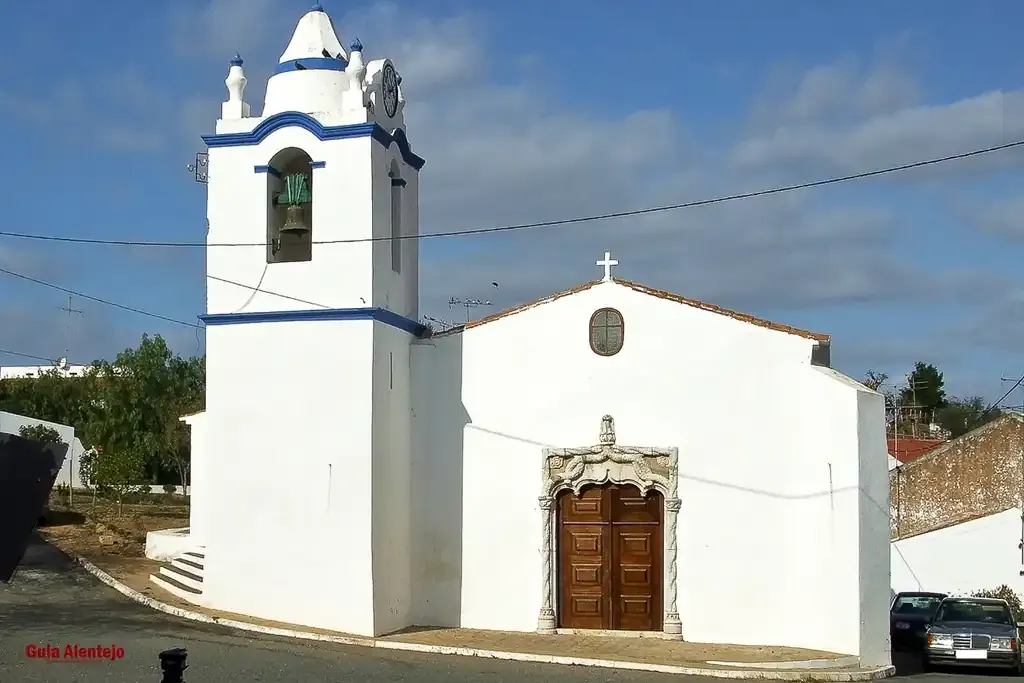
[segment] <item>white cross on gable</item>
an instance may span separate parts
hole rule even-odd
[[[612,278],[611,271],[611,267],[619,265],[618,261],[611,258],[611,253],[606,251],[604,255],[604,261],[596,261],[596,266],[604,266],[604,274],[603,281],[610,281]]]

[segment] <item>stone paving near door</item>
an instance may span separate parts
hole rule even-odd
[[[567,635],[547,636],[538,634],[438,628],[414,628],[375,639],[256,618],[199,607],[169,594],[149,581],[149,575],[158,571],[159,563],[145,559],[97,557],[92,562],[120,583],[152,600],[223,622],[239,622],[257,627],[295,631],[348,640],[385,648],[387,643],[410,644],[437,652],[467,653],[472,650],[565,658],[619,662],[632,669],[637,664],[715,670],[749,676],[760,670],[777,674],[800,672],[807,678],[826,678],[819,674],[836,673],[857,674],[863,670],[841,666],[842,655],[798,648],[738,646],[667,641],[656,637],[627,637],[604,635]]]

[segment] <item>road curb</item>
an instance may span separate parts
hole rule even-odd
[[[99,580],[130,599],[158,611],[189,620],[223,626],[240,630],[283,637],[389,650],[464,656],[539,663],[594,667],[720,678],[795,681],[847,682],[880,680],[894,675],[895,669],[891,666],[857,671],[793,670],[715,669],[644,663],[486,650],[463,647],[431,645],[365,638],[322,634],[259,625],[241,621],[210,616],[163,603],[129,587],[84,558],[78,557],[75,562]]]

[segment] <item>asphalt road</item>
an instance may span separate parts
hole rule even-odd
[[[78,568],[56,549],[38,540],[31,545],[17,575],[9,586],[0,585],[0,681],[29,683],[135,683],[160,680],[157,653],[170,647],[187,647],[189,667],[185,674],[186,683],[259,683],[315,681],[319,683],[525,683],[558,680],[567,683],[667,683],[683,677],[603,669],[508,662],[456,656],[432,656],[317,643],[302,643],[250,634],[179,619],[149,609],[128,600]],[[63,648],[68,644],[116,646],[124,650],[123,660],[97,662],[51,662],[27,657],[26,646],[49,644]],[[992,682],[993,676],[952,674],[965,683],[977,678]],[[688,683],[721,683],[722,679],[687,677]],[[952,678],[944,673],[913,678],[918,679]]]

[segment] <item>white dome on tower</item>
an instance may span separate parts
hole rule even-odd
[[[299,20],[291,39],[281,56],[275,72],[268,81],[263,113],[264,117],[285,111],[296,111],[305,113],[341,111],[343,107],[343,92],[349,88],[350,79],[345,72],[348,62],[348,56],[337,36],[330,18],[318,3]]]

